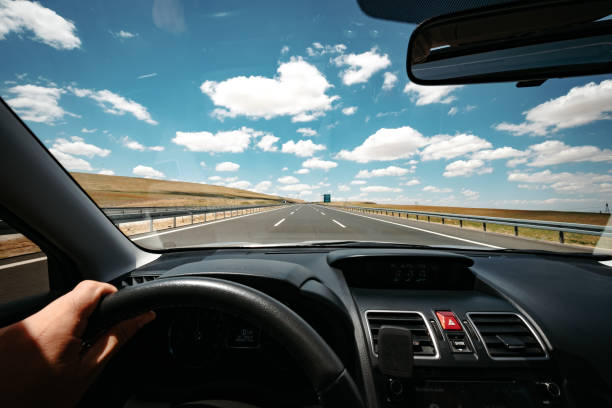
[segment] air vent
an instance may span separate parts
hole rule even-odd
[[[422,315],[418,312],[384,311],[366,311],[366,317],[374,351],[376,354],[378,351],[378,333],[380,328],[385,325],[402,327],[410,330],[413,338],[413,351],[416,358],[434,358],[437,354],[435,346],[428,327]]]
[[[522,317],[513,313],[469,313],[468,316],[472,322],[485,346],[490,357],[494,359],[508,359],[519,358],[538,359],[547,358],[547,355],[540,340]]]
[[[154,280],[158,277],[155,275],[140,275],[138,276],[129,276],[120,280],[118,283],[117,287],[120,289],[131,286],[150,281]]]

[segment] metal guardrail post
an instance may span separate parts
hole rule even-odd
[[[483,231],[485,232],[487,231],[487,227],[486,222],[484,222],[482,223]]]
[[[564,233],[563,231],[559,231],[559,242],[563,244],[565,241]]]
[[[519,234],[518,226],[514,226],[514,235],[516,236],[520,235]]]
[[[463,228],[463,220],[459,220],[459,224],[460,228]]]

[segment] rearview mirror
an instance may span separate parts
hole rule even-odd
[[[570,1],[545,1],[517,2],[465,11],[437,17],[425,21],[416,28],[410,39],[407,57],[407,71],[411,82],[423,85],[457,84],[514,81],[524,84],[538,84],[549,78],[602,74],[612,72],[612,20],[605,19],[612,13],[612,2],[608,0]]]

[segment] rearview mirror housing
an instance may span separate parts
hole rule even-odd
[[[410,38],[406,63],[408,76],[412,82],[422,85],[464,84],[513,81],[538,83],[550,78],[603,74],[612,72],[612,20],[605,19],[612,13],[612,1],[604,0],[570,1],[566,0],[516,2],[490,7],[479,8],[441,16],[426,20],[417,27]]]

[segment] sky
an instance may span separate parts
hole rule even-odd
[[[332,200],[369,201],[383,203],[556,210],[600,211],[612,196],[612,75],[549,80],[539,87],[517,88],[514,83],[424,87],[409,82],[405,66],[407,44],[414,25],[371,19],[359,11],[356,1],[266,2],[156,0],[120,2],[17,1],[0,0],[0,94],[67,170],[223,185],[317,202],[324,193],[332,193]]]

